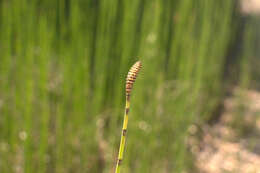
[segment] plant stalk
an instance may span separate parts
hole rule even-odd
[[[130,105],[130,96],[128,96],[130,95],[126,96],[126,100],[125,111],[123,125],[121,134],[121,138],[119,150],[117,162],[116,167],[115,173],[120,173],[121,163],[122,165],[124,151],[126,139],[127,128],[128,122],[128,116]]]

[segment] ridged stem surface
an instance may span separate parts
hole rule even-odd
[[[115,173],[120,173],[121,163],[122,165],[124,151],[125,147],[126,136],[128,121],[128,116],[130,105],[130,96],[127,96],[126,99],[125,111],[123,125],[121,134],[121,138],[119,150],[117,162],[116,166],[116,170]]]

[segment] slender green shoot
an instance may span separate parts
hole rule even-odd
[[[135,82],[137,75],[142,66],[140,61],[137,61],[131,68],[128,73],[126,81],[126,101],[124,118],[122,131],[121,135],[121,139],[120,144],[118,158],[117,160],[115,173],[120,173],[121,163],[122,165],[124,151],[125,147],[126,136],[128,121],[128,115],[130,107],[130,97],[134,82]]]

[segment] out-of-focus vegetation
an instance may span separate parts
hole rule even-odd
[[[260,65],[260,61],[259,57],[260,53],[259,45],[260,39],[260,20],[259,16],[246,16],[247,20],[247,21],[245,25],[245,31],[243,37],[242,55],[241,62],[241,66],[242,72],[240,76],[241,86],[248,87],[260,90],[260,81],[259,83],[260,71],[259,69]]]
[[[187,129],[192,123],[200,123],[210,118],[224,94],[226,81],[224,80],[228,51],[236,29],[235,0],[225,0],[211,1],[199,0],[193,1],[187,0],[71,0],[0,0],[0,170],[3,173],[22,172],[27,173],[75,172],[108,173],[114,169],[119,142],[121,125],[123,118],[125,77],[130,66],[139,58],[143,63],[143,69],[133,91],[126,153],[122,168],[124,173],[165,172],[194,172],[192,157],[185,144]],[[244,81],[248,66],[242,66],[244,73],[239,74]]]

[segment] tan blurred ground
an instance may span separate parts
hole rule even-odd
[[[260,0],[241,0],[241,11],[246,14],[260,14]]]
[[[236,88],[233,95],[225,100],[225,110],[219,122],[211,127],[207,126],[202,128],[202,136],[197,146],[198,149],[192,150],[196,157],[196,164],[201,173],[260,173],[260,92],[250,90],[244,91]],[[196,144],[192,145],[196,147]]]

